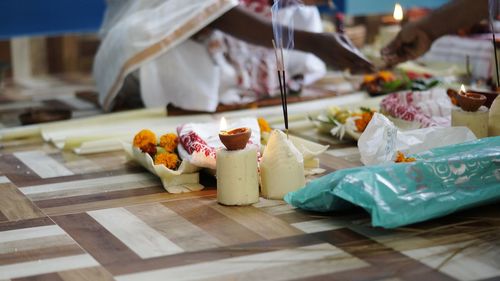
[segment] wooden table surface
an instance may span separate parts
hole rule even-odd
[[[59,150],[39,139],[1,142],[0,159],[0,280],[286,280],[500,280],[500,204],[480,207],[423,223],[393,230],[371,228],[369,216],[362,210],[340,213],[323,214],[300,211],[283,202],[261,199],[259,203],[245,207],[227,207],[217,204],[215,182],[210,176],[203,176],[204,191],[183,194],[170,194],[164,191],[159,180],[136,164],[127,160],[123,151],[81,156]],[[360,165],[356,149],[351,143],[338,142],[309,128],[291,132],[305,138],[332,145],[331,149],[321,156],[321,164],[328,172]]]

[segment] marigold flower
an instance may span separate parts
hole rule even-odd
[[[377,78],[377,76],[373,74],[367,74],[369,75],[364,75],[363,79],[363,83],[370,83],[376,80]]]
[[[152,157],[157,153],[157,146],[155,144],[151,143],[148,144],[140,148],[142,152],[147,153]]]
[[[393,161],[397,163],[408,162],[412,162],[416,161],[416,159],[412,157],[406,157],[402,152],[398,151],[397,152],[396,159]]]
[[[176,169],[179,163],[179,159],[177,155],[178,154],[167,152],[163,153],[157,153],[154,159],[154,164],[157,165],[163,164],[164,165],[169,169]]]
[[[147,129],[144,129],[140,131],[140,132],[136,134],[133,141],[133,145],[138,148],[142,150],[140,151],[146,152],[151,154],[152,151],[154,146],[154,151],[156,154],[156,145],[157,139],[155,134],[151,131]]]
[[[272,129],[271,128],[267,121],[264,118],[260,117],[258,118],[258,122],[261,132],[271,132]]]
[[[389,71],[379,71],[378,76],[379,77],[385,82],[395,81],[395,77],[393,73]]]
[[[179,142],[177,135],[173,133],[167,133],[169,134],[165,134],[160,137],[160,146],[164,148],[167,152],[174,152],[178,144],[178,140]]]
[[[359,116],[361,118],[356,119],[355,122],[356,128],[358,132],[364,132],[373,115],[373,112],[364,112],[360,114],[355,114],[355,116]]]

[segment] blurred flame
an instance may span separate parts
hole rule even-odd
[[[462,84],[460,88],[460,91],[464,93],[466,93],[466,90],[464,85]]]
[[[398,3],[396,3],[394,9],[393,16],[396,21],[400,21],[403,20],[403,11],[402,6]]]
[[[227,122],[225,118],[226,117],[222,117],[220,121],[220,127],[219,125],[220,131],[224,131],[227,130],[228,124],[227,126]]]

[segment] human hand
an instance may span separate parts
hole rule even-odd
[[[394,40],[381,50],[382,59],[390,66],[409,60],[415,59],[427,52],[431,47],[433,40],[429,34],[417,23],[409,23],[403,27]]]
[[[356,73],[361,72],[374,72],[374,67],[370,61],[364,57],[364,56],[352,43],[345,35],[333,33],[321,33],[316,35],[317,40],[312,40],[311,52],[315,54],[329,65],[342,69],[348,69],[352,72]]]

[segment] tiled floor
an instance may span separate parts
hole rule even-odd
[[[82,156],[58,150],[39,139],[2,142],[0,153],[0,280],[287,280],[498,280],[500,276],[500,205],[484,206],[431,221],[394,230],[372,228],[367,214],[360,209],[345,213],[321,214],[295,210],[283,202],[263,199],[258,203],[248,207],[227,207],[217,204],[214,181],[209,175],[202,176],[206,188],[199,192],[180,194],[169,194],[161,187],[161,182],[136,164],[128,161],[122,151]],[[297,135],[332,145],[332,149],[321,156],[322,167],[329,171],[359,165],[358,156],[350,143],[337,142],[310,129],[302,129]]]

